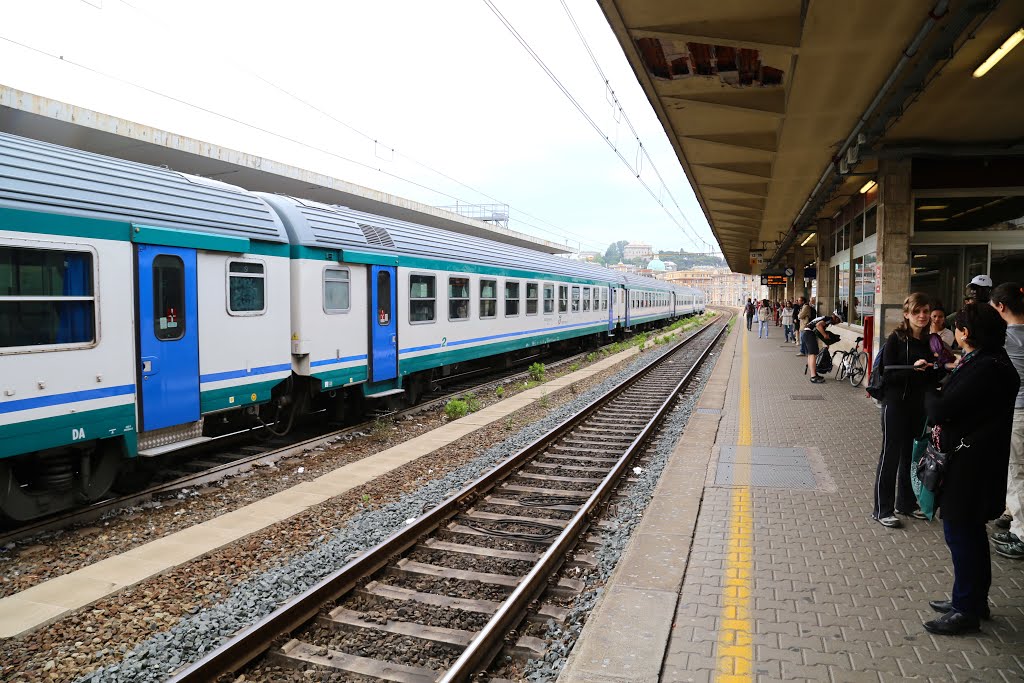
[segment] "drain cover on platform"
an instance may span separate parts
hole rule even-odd
[[[758,487],[790,488],[813,489],[818,487],[815,475],[805,449],[798,448],[750,447],[722,446],[716,470],[715,486],[747,485]]]
[[[721,409],[705,408],[697,408],[696,412],[699,414],[719,415],[723,414],[722,413]]]

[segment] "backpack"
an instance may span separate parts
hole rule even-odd
[[[816,361],[816,370],[819,375],[827,374],[830,373],[833,367],[832,357],[827,346],[818,353]]]
[[[884,343],[875,356],[872,364],[870,378],[866,390],[868,395],[873,399],[880,400],[883,398],[885,389],[884,384],[884,360],[883,355]]]

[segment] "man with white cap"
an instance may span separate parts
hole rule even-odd
[[[993,282],[990,276],[986,274],[982,274],[974,277],[966,288],[965,297],[965,303],[988,303],[990,299],[990,294]]]

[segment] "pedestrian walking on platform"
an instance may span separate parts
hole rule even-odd
[[[941,376],[940,372],[924,366],[934,361],[929,343],[930,309],[928,296],[922,293],[914,293],[906,298],[903,305],[903,322],[886,340],[882,354],[884,366],[911,366],[922,360],[921,367],[911,370],[895,370],[884,372],[881,404],[882,450],[877,464],[872,517],[885,527],[898,528],[903,525],[895,514],[927,519],[920,510],[911,483],[910,471],[913,443],[923,432],[925,422],[924,401],[926,391],[936,385]]]
[[[997,286],[991,293],[991,304],[1007,324],[1005,350],[1017,373],[1021,382],[1014,406],[1009,462],[1007,478],[1006,510],[1010,518],[1009,530],[996,532],[992,537],[997,554],[1017,560],[1024,558],[1024,481],[1024,286],[1014,281]]]
[[[761,303],[757,313],[759,322],[759,331],[758,338],[768,338],[769,322],[771,320],[772,314],[771,307],[768,300],[763,300]]]
[[[939,429],[939,447],[949,458],[936,499],[953,565],[953,584],[950,600],[933,600],[928,605],[944,615],[923,625],[930,632],[943,635],[957,635],[977,631],[981,620],[991,618],[988,597],[992,575],[986,522],[999,516],[1004,506],[1014,407],[1020,387],[1020,379],[1005,349],[1006,323],[992,306],[980,302],[966,305],[956,315],[955,339],[965,353],[942,390],[927,393],[926,404],[927,419]]]
[[[747,331],[751,331],[752,327],[752,319],[754,315],[754,311],[755,309],[751,299],[749,297],[744,307],[744,313],[746,320]]]
[[[793,309],[788,305],[782,308],[780,316],[783,328],[786,344],[795,339],[793,332]]]

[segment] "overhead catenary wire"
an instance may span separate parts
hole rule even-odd
[[[617,146],[550,68],[522,35],[497,7],[492,0],[482,0],[486,5],[542,70],[619,158],[656,202],[662,207],[666,214],[684,234],[688,232],[643,178],[639,170],[628,160]],[[700,244],[711,245],[697,235],[692,226],[689,235],[698,249]],[[634,128],[629,124],[640,147],[650,163],[654,166]],[[585,46],[602,75],[604,75],[589,46],[584,39]],[[582,39],[582,34],[570,13],[570,19]],[[660,173],[656,172],[659,182],[668,190]],[[673,195],[673,200],[684,219],[689,224]],[[605,77],[606,87],[610,88]],[[617,98],[613,95],[617,103]]]

